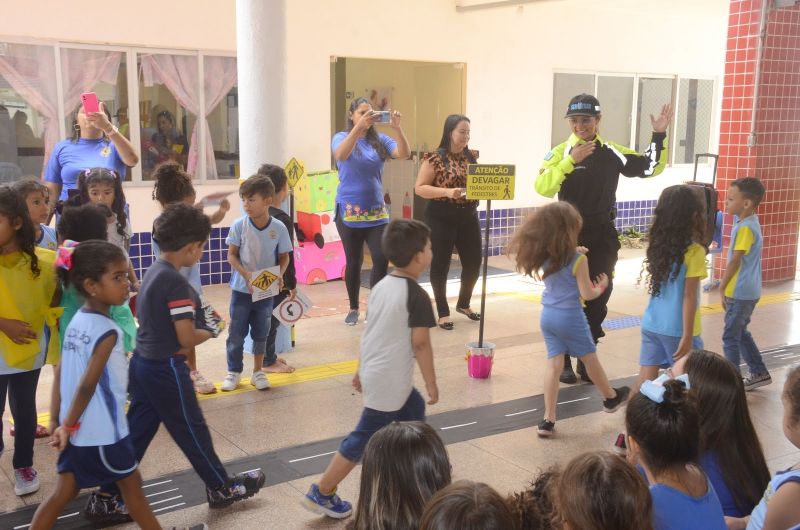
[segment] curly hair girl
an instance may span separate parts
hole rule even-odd
[[[154,170],[152,176],[155,181],[154,188],[152,194],[153,199],[159,202],[162,208],[170,204],[181,202],[194,203],[196,196],[196,192],[193,186],[190,175],[184,171],[182,167],[179,163],[172,161],[167,161],[157,166]]]
[[[704,228],[704,206],[688,185],[674,185],[663,190],[656,206],[653,221],[648,234],[649,243],[643,268],[647,270],[647,281],[648,293],[654,297],[659,296],[663,284],[677,277],[687,249],[694,242],[701,240]]]
[[[120,176],[113,170],[97,167],[85,171],[79,176],[78,183],[82,200],[96,204],[104,204],[109,207],[116,219],[116,232],[125,239],[128,237],[126,232],[128,221],[125,209],[126,200],[123,190]]]

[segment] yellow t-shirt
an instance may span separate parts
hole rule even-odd
[[[35,252],[38,258],[39,276],[35,278],[31,271],[29,258],[22,251],[0,256],[0,318],[19,320],[29,323],[39,339],[23,345],[16,344],[4,333],[0,332],[0,373],[13,373],[40,368],[45,360],[45,354],[49,363],[56,363],[60,356],[57,320],[61,308],[51,308],[50,306],[58,285],[54,265],[56,255],[53,251],[36,247]],[[45,327],[49,328],[49,334],[45,334]]]

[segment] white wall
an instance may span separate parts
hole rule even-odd
[[[467,64],[466,110],[472,121],[472,146],[482,152],[482,162],[516,162],[518,174],[515,207],[542,203],[531,185],[550,142],[553,70],[571,70],[712,76],[722,79],[729,0],[550,0],[517,6],[458,12],[454,0],[290,0],[288,6],[289,143],[294,155],[305,161],[310,170],[329,166],[330,56],[454,62]],[[111,0],[99,6],[87,0],[74,0],[67,5],[61,0],[31,0],[20,10],[21,0],[0,0],[0,35],[25,36],[75,41],[233,51],[235,44],[234,0],[141,0],[135,4]],[[674,168],[648,183],[637,179],[622,179],[618,200],[656,197],[662,187],[691,175],[691,169]]]

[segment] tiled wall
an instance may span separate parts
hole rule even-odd
[[[794,278],[797,256],[798,227],[800,223],[800,78],[800,5],[778,9],[770,6],[767,16],[766,37],[763,49],[760,81],[755,75],[759,49],[759,36],[762,2],[770,0],[731,0],[730,8],[720,134],[718,189],[724,190],[733,179],[744,176],[758,176],[768,191],[758,211],[764,237],[762,265],[764,281],[776,281]],[[728,247],[731,219],[726,215],[724,230],[724,245]],[[755,145],[749,145],[752,118],[755,111]],[[718,261],[716,273],[721,275],[724,258]],[[759,89],[756,102],[756,84]]]
[[[203,285],[211,285],[227,283],[230,279],[231,268],[228,262],[225,242],[229,227],[212,228],[212,233],[201,261],[201,277]],[[535,208],[492,209],[492,228],[490,232],[489,255],[494,256],[502,254],[511,236],[516,229]],[[633,227],[645,233],[650,223],[656,200],[617,202],[616,226],[619,231]],[[131,242],[130,257],[140,279],[145,271],[154,260],[150,232],[134,233]],[[479,216],[482,230],[485,226],[486,211],[480,211]]]

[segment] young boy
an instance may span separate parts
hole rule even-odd
[[[55,251],[58,246],[56,231],[46,224],[48,220],[50,212],[49,201],[49,190],[43,183],[31,177],[18,181],[13,184],[13,188],[25,201],[36,232],[36,246]]]
[[[724,329],[722,339],[725,356],[739,369],[740,356],[744,358],[749,370],[749,375],[743,380],[746,391],[770,384],[772,380],[762,360],[759,350],[747,328],[754,309],[761,295],[761,285],[762,281],[761,266],[762,236],[760,225],[755,211],[765,195],[765,188],[759,179],[752,177],[745,177],[733,181],[730,185],[726,199],[726,212],[738,218],[732,229],[725,273],[721,281],[720,290],[722,305],[725,311]]]
[[[423,421],[425,417],[425,401],[412,384],[415,357],[426,385],[429,406],[439,401],[429,329],[437,325],[429,295],[415,281],[431,262],[430,229],[424,224],[415,220],[394,220],[386,228],[382,242],[383,253],[396,268],[373,287],[369,299],[369,320],[361,341],[361,353],[358,373],[353,380],[353,387],[363,394],[364,411],[356,428],[344,439],[318,484],[312,484],[302,503],[309,510],[335,518],[346,518],[353,512],[351,503],[341,500],[336,493],[337,485],[348,475],[361,459],[367,442],[381,428],[395,421]]]
[[[264,164],[258,169],[258,174],[264,175],[270,178],[274,185],[276,191],[273,202],[269,209],[269,215],[284,224],[289,234],[290,242],[294,243],[294,225],[290,216],[281,207],[289,193],[287,176],[283,168],[272,164]],[[267,337],[266,351],[263,362],[263,370],[268,373],[290,373],[296,370],[283,359],[277,356],[275,352],[275,342],[278,328],[282,323],[272,314],[270,328]],[[289,255],[289,263],[283,275],[283,287],[279,295],[273,298],[273,307],[276,307],[287,298],[293,299],[295,295],[297,282],[293,254],[293,250]]]
[[[211,508],[221,508],[256,494],[264,483],[265,477],[262,471],[241,473],[230,478],[214,450],[210,433],[197,400],[189,368],[185,362],[185,352],[218,334],[220,329],[196,321],[195,311],[200,309],[199,296],[180,272],[181,267],[191,267],[201,258],[204,246],[211,230],[209,218],[200,211],[186,204],[175,204],[167,207],[155,221],[153,235],[160,245],[161,256],[146,272],[138,299],[139,327],[136,348],[130,362],[129,391],[131,401],[127,416],[137,461],[141,461],[162,421],[174,440],[205,484],[208,503]],[[102,492],[91,496],[86,509],[86,517],[97,523],[118,522],[125,513],[114,487],[104,486]]]
[[[221,386],[222,391],[234,391],[239,384],[243,370],[243,348],[248,332],[253,340],[253,374],[249,382],[259,390],[266,390],[270,385],[262,368],[273,307],[273,297],[252,302],[254,272],[279,265],[280,270],[279,277],[283,275],[288,267],[292,246],[287,228],[279,221],[273,220],[268,211],[275,197],[275,187],[269,177],[256,174],[241,184],[240,193],[246,214],[235,221],[231,227],[226,241],[228,245],[228,260],[234,270],[230,281],[231,293],[229,334],[226,344],[228,372]]]

